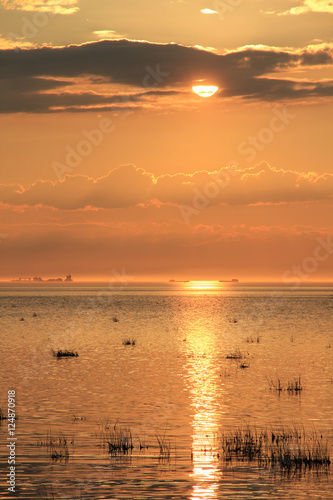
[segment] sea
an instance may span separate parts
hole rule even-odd
[[[199,282],[181,283],[128,283],[120,281],[115,283],[0,283],[0,499],[43,499],[234,500],[249,499],[296,500],[333,499],[333,413],[333,285],[292,285]]]

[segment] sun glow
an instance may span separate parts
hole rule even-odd
[[[220,288],[220,283],[216,281],[191,281],[186,285],[188,289],[193,290],[214,290],[218,288]]]
[[[206,14],[218,14],[218,11],[207,8],[204,9],[203,10],[202,8],[201,13]]]
[[[216,86],[207,86],[201,85],[199,86],[193,86],[192,89],[196,94],[202,97],[210,97],[214,95],[217,91],[220,88]]]

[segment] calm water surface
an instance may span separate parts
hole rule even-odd
[[[293,291],[287,287],[192,283],[188,284],[134,285],[25,285],[9,284],[0,286],[0,352],[0,406],[7,410],[7,390],[15,389],[18,419],[16,423],[16,497],[29,499],[50,498],[69,499],[257,499],[331,499],[333,487],[331,468],[322,468],[301,473],[285,473],[277,466],[273,469],[254,462],[224,462],[219,449],[219,434],[248,424],[257,428],[299,426],[310,432],[315,430],[325,436],[333,454],[332,394],[333,382],[333,287],[303,287]],[[131,429],[134,447],[131,453],[111,455],[103,444],[101,429]],[[0,423],[0,498],[16,498],[7,491],[6,476],[8,472],[7,421]],[[50,436],[65,438],[69,448],[69,459],[52,459],[46,443]],[[279,378],[284,386],[299,375],[304,389],[298,393],[270,390],[270,384]],[[79,357],[56,359],[51,350],[66,349],[78,351]],[[244,355],[244,360],[226,359],[238,349]],[[157,436],[169,450],[165,453],[160,452]],[[135,340],[135,345],[123,346],[124,339]],[[41,495],[43,486],[50,496]],[[248,368],[240,368],[241,360]]]

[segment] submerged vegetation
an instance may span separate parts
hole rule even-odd
[[[307,435],[304,429],[296,427],[276,428],[272,428],[269,430],[260,430],[247,426],[243,428],[241,427],[233,431],[223,433],[218,440],[218,446],[222,453],[217,455],[227,461],[242,461],[246,460],[250,461],[257,460],[261,465],[273,467],[277,465],[284,469],[322,467],[329,467],[331,462],[327,443],[321,434],[317,434],[315,431]]]

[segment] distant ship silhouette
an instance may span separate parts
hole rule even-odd
[[[31,283],[48,282],[64,282],[62,283],[69,282],[73,282],[73,280],[71,274],[68,274],[65,279],[61,278],[52,278],[44,279],[41,277],[36,275],[35,277],[31,278],[21,278],[10,280],[13,282],[27,282]]]

